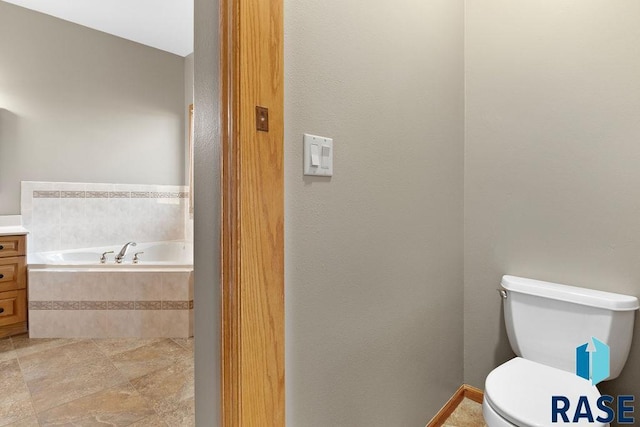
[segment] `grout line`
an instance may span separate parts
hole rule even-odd
[[[15,353],[16,361],[20,370],[21,377],[27,391],[29,395],[29,403],[32,409],[33,416],[36,420],[36,424],[37,423],[39,427],[41,424],[34,406],[32,393],[30,388],[26,381],[24,371],[21,365],[20,359],[14,345],[12,336],[10,338],[13,349]],[[22,419],[23,421],[26,417]],[[22,420],[17,420],[20,421]]]
[[[170,338],[170,339],[183,348],[189,351],[193,352],[192,348],[186,346],[175,340],[179,339],[182,340],[186,340],[193,339],[193,337],[189,337],[187,338]]]
[[[96,344],[95,339],[87,338],[85,339],[80,339],[76,342],[88,341],[95,345],[100,353],[113,365],[116,370],[125,380],[111,386],[83,396],[67,401],[46,409],[37,414],[34,406],[34,413],[39,426],[41,425],[38,416],[40,414],[62,406],[67,405],[73,402],[104,392],[113,388],[121,386],[128,383],[137,393],[137,389],[132,385],[128,379],[115,365],[109,356],[107,356],[101,348]],[[34,402],[31,399],[32,407]],[[133,423],[140,421],[139,419]]]
[[[130,378],[127,376],[116,366],[116,368],[127,381],[131,386],[140,396],[147,404],[148,406],[161,421],[167,425],[164,414],[156,410],[155,406],[151,400],[142,393],[140,391],[132,382],[134,380],[154,373],[167,368],[169,365],[168,366],[157,369],[135,378]],[[170,338],[165,338],[129,350],[115,354],[114,356],[125,353],[130,351],[134,351],[144,347],[152,345],[165,341],[173,341],[174,343],[182,348],[185,348]],[[150,416],[145,418],[153,417],[153,415]],[[175,362],[171,364],[175,366]],[[136,422],[144,420],[144,419],[136,421]],[[106,356],[110,359],[111,360],[110,356]]]
[[[33,404],[33,398],[31,394],[31,390],[28,385],[24,377],[24,372],[22,372],[22,368],[20,364],[20,367],[23,378],[31,397],[30,399],[38,425],[40,425],[40,421],[38,415],[58,407],[66,405],[70,403],[78,400],[104,391],[117,386],[124,384],[124,382],[116,384],[98,391],[67,401],[43,410],[39,412],[35,411],[35,407]],[[73,341],[63,345],[52,347],[41,351],[56,349],[58,349],[67,345],[82,343],[83,341],[92,342],[98,349],[102,353],[101,349],[97,345],[92,339],[77,339]],[[106,358],[113,366],[113,362],[107,357]],[[26,355],[30,356],[39,352]],[[117,367],[113,367],[117,370]]]
[[[66,341],[53,346],[40,349],[33,352],[30,352],[21,356],[22,357],[27,357],[41,352],[50,350],[71,344],[78,342],[83,339],[73,338],[56,338],[52,339],[46,338],[30,338],[26,337],[30,340],[48,340],[52,341],[55,340],[59,340]],[[19,350],[15,346],[12,338],[12,343],[16,352],[16,356],[19,358],[20,357]],[[21,347],[21,349],[27,349],[32,347],[30,345],[25,347]]]
[[[150,409],[157,415],[158,415],[152,404],[138,389],[132,382],[130,378],[121,371],[118,367],[113,361],[110,355],[108,355],[98,346],[100,350],[109,360],[120,374],[126,381],[133,390],[140,395],[140,396],[147,405],[149,409]],[[136,348],[131,350],[135,350],[150,344],[147,344]],[[139,420],[133,422],[135,423],[143,420],[148,417],[146,417]],[[124,352],[117,353],[112,356],[115,356],[126,352]],[[95,339],[91,340],[95,343]]]
[[[101,350],[109,359],[118,355],[144,347],[150,345],[156,344],[163,341],[166,338],[156,337],[149,338],[139,337],[126,337],[122,338],[114,337],[106,337],[102,338],[91,338],[94,342],[100,348],[100,346],[95,342],[100,340],[104,341],[115,340],[132,340],[147,341],[151,341],[151,342],[144,344],[115,353],[110,355]]]
[[[107,354],[105,352],[95,341],[97,339],[90,339],[93,343],[98,349],[112,365],[116,370],[126,381],[121,384],[128,383],[136,392],[138,391],[136,387],[132,384],[130,378],[129,380],[128,376],[123,373],[114,362],[112,358]],[[116,354],[120,354],[122,353],[118,353]],[[139,348],[141,347],[136,347]]]
[[[77,398],[69,401],[65,402],[59,404],[46,409],[36,414],[36,418],[38,418],[37,415],[69,404],[77,401],[83,399],[87,398],[106,391],[111,389],[117,387],[121,386],[127,382],[125,381],[97,391]]]

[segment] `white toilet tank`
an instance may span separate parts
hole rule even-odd
[[[505,323],[511,347],[518,356],[537,362],[571,372],[575,372],[576,356],[576,348],[586,343],[591,343],[592,336],[610,346],[610,375],[607,379],[614,379],[619,375],[626,362],[631,344],[633,331],[635,312],[640,306],[636,297],[552,283],[506,275],[502,279],[503,294]]]

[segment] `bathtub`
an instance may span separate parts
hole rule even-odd
[[[192,244],[182,241],[139,243],[134,247],[130,247],[122,264],[116,264],[114,258],[123,245],[94,248],[28,254],[28,295],[29,333],[31,338],[126,338],[130,337],[147,338],[185,338],[193,335],[193,253]],[[109,252],[106,263],[99,263],[102,253]],[[140,251],[139,263],[133,264],[133,254]]]
[[[37,268],[94,268],[98,269],[109,268],[159,268],[192,269],[193,263],[193,247],[191,243],[183,241],[140,243],[135,246],[130,246],[122,263],[118,264],[114,261],[115,256],[121,249],[123,245],[83,249],[36,253],[28,255],[28,265]],[[106,254],[107,260],[104,264],[100,263],[100,258],[104,252],[114,252]],[[139,260],[137,264],[133,264],[134,253],[145,252],[139,255]]]

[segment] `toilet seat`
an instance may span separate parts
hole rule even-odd
[[[598,389],[589,382],[572,373],[544,365],[518,357],[516,357],[493,370],[487,377],[485,384],[485,391],[484,398],[489,407],[508,422],[517,426],[538,426],[563,425],[608,426],[608,424],[599,423],[595,421],[591,423],[582,417],[578,423],[563,423],[560,417],[557,423],[551,423],[552,396],[565,396],[570,400],[571,405],[567,413],[571,422],[580,396],[587,396],[594,419],[601,414],[597,407],[597,400],[600,396]]]

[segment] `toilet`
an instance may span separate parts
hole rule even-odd
[[[483,414],[488,427],[517,427],[570,425],[609,426],[594,419],[603,412],[598,412],[597,400],[600,396],[597,386],[576,374],[577,348],[589,342],[588,351],[592,350],[593,337],[609,346],[610,352],[609,380],[618,377],[626,362],[631,345],[635,312],[640,307],[636,297],[546,282],[507,275],[502,278],[500,293],[503,299],[505,323],[509,342],[517,356],[491,371],[486,379],[483,403]],[[556,423],[552,423],[552,396],[565,396],[571,404],[567,412],[569,424],[559,417]],[[585,396],[593,413],[594,423],[582,417],[574,424],[572,419],[580,396]]]

